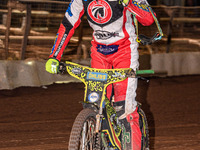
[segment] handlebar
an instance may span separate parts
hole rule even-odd
[[[140,76],[137,75],[148,74],[154,74],[154,70],[138,70],[134,71],[133,69],[128,68],[127,68],[125,69],[129,72],[126,73],[124,77],[135,78],[139,78],[147,81],[148,83],[148,80]],[[63,73],[62,74],[66,72],[67,71],[66,66],[69,65],[66,61],[66,63],[64,62],[60,62],[59,67],[59,73]],[[128,71],[127,69],[128,69],[130,70]],[[108,70],[110,69],[105,69]],[[113,70],[112,68],[111,70]]]
[[[66,63],[62,62],[60,62],[59,65],[58,69],[58,73],[62,73],[66,72]]]

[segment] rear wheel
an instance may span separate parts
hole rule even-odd
[[[146,116],[143,110],[140,108],[138,111],[138,112],[140,116],[140,123],[141,127],[139,128],[141,128],[142,136],[142,148],[140,149],[145,150],[149,150],[149,132],[147,120]]]
[[[74,123],[72,129],[70,136],[69,145],[68,149],[71,150],[95,150],[97,146],[99,150],[99,142],[100,138],[95,134],[96,118],[96,114],[93,110],[86,108],[81,111],[76,118]]]

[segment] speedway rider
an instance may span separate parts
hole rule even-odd
[[[82,15],[86,13],[89,24],[92,28],[94,30],[91,50],[91,67],[101,69],[124,68],[133,68],[135,71],[139,66],[138,59],[139,55],[137,50],[138,44],[136,41],[136,34],[132,15],[134,14],[140,23],[145,26],[151,25],[154,21],[153,17],[149,10],[149,3],[145,0],[125,0],[121,1],[117,0],[72,0],[66,12],[63,20],[58,31],[57,36],[52,51],[46,64],[46,70],[50,73],[57,73],[60,60],[64,50],[73,34],[75,29],[80,25]],[[122,142],[123,149],[130,150],[141,150],[141,134],[139,122],[139,117],[137,103],[135,99],[136,95],[137,82],[137,78],[129,78],[121,82],[114,83],[114,98],[115,102],[114,105],[121,121],[124,125],[125,129],[128,134],[130,139]],[[108,97],[111,97],[112,85],[107,88]]]

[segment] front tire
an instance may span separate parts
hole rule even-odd
[[[68,149],[71,150],[94,150],[95,135],[96,117],[96,113],[91,109],[85,108],[87,109],[84,109],[79,113],[74,122],[70,136]]]

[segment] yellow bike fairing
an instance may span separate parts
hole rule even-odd
[[[133,69],[128,68],[114,69],[98,69],[82,66],[78,64],[66,61],[67,66],[66,67],[69,74],[74,77],[82,81],[85,85],[85,93],[84,102],[90,102],[89,99],[89,95],[93,93],[96,93],[98,96],[98,101],[101,102],[101,103],[100,107],[102,105],[102,99],[104,94],[105,96],[106,87],[110,84],[115,82],[119,82],[124,80],[128,77],[124,76]]]

